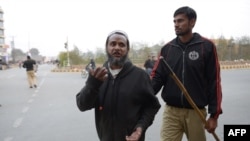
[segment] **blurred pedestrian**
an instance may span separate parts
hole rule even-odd
[[[160,104],[157,98],[154,94],[150,79],[146,72],[142,69],[133,65],[127,56],[130,48],[129,41],[127,34],[122,31],[114,31],[107,36],[106,43],[106,51],[108,59],[102,67],[98,67],[94,70],[90,70],[90,73],[85,85],[76,96],[77,105],[81,112],[95,108],[95,119],[98,136],[100,141],[144,141],[146,131],[153,122],[154,118],[160,107]]]
[[[22,67],[23,61],[22,63],[21,59],[18,63],[20,70]]]
[[[144,66],[145,69],[148,75],[150,75],[154,66],[154,62],[151,56],[148,56],[148,59],[145,61]]]
[[[96,67],[96,65],[94,59],[90,59],[90,62],[86,65],[85,69],[88,71],[91,69],[95,69]]]
[[[30,88],[33,88],[34,85],[35,89],[37,87],[36,82],[36,78],[35,71],[37,70],[36,67],[37,67],[36,65],[36,61],[30,58],[32,57],[28,56],[27,55],[27,60],[25,60],[23,64],[23,68],[26,68],[26,70],[28,81]]]
[[[157,61],[158,60],[156,56],[153,55],[152,57],[153,67]]]
[[[8,65],[4,62],[3,62],[1,58],[0,59],[0,70],[3,70],[5,68],[3,66],[5,65],[6,66]]]
[[[55,63],[58,69],[60,66],[60,62],[57,58],[55,61]]]

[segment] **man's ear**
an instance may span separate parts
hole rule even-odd
[[[193,18],[193,19],[190,20],[190,24],[193,28],[195,25],[196,21],[197,20]]]

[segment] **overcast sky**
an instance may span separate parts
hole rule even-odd
[[[105,40],[109,32],[117,29],[126,31],[132,43],[133,42],[140,42],[150,44],[155,44],[168,41],[175,37],[173,18],[173,14],[176,9],[182,6],[189,6],[195,9],[197,13],[197,21],[193,31],[209,38],[216,38],[222,35],[227,38],[233,37],[238,38],[244,36],[250,36],[250,20],[249,16],[250,12],[250,0],[159,0],[0,0],[0,5],[4,13],[5,43],[10,44],[11,39],[14,39],[16,48],[21,48],[25,53],[30,48],[37,48],[43,56],[57,56],[60,51],[65,51],[64,44],[68,37],[69,49],[73,49],[73,45],[76,45],[81,51],[85,52],[89,50],[94,52],[96,48],[104,48]]]

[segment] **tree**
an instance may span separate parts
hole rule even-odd
[[[226,60],[227,46],[227,41],[223,35],[218,39],[217,45],[217,49],[219,60]]]
[[[59,56],[59,66],[66,66],[67,58],[67,52],[60,52],[58,58]]]
[[[239,47],[239,59],[243,59],[247,60],[245,59],[250,59],[250,37],[246,36],[242,36],[238,41]]]
[[[80,51],[77,47],[76,45],[73,50],[69,52],[70,63],[72,64],[79,65],[83,63],[83,59],[80,55]]]
[[[81,52],[76,45],[74,45],[74,49],[72,50],[76,53],[75,54],[80,56]]]
[[[23,60],[23,57],[24,59],[26,55],[25,54],[21,49],[14,48],[13,50],[12,48],[11,55],[13,59],[13,61],[14,63],[19,60]]]
[[[74,49],[70,51],[69,52],[69,56],[70,64],[73,65],[80,65],[84,63],[85,62],[86,62],[83,58],[81,54],[81,52],[76,45],[75,47],[74,45]],[[67,64],[67,52],[60,52],[59,57],[60,66],[66,66]]]
[[[230,62],[233,58],[233,54],[232,50],[235,46],[235,41],[233,37],[231,37],[228,41],[228,46],[227,44],[228,48],[228,60],[230,60]]]
[[[29,51],[29,52],[31,55],[32,56],[38,56],[39,54],[39,50],[36,48],[31,48]]]
[[[106,53],[104,52],[106,52],[103,48],[99,48],[96,50],[96,54],[95,57],[96,55],[95,59],[96,63],[101,64],[103,64],[107,59]]]

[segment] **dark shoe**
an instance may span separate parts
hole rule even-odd
[[[38,85],[34,85],[35,89],[37,86]]]
[[[31,85],[30,88],[33,88]]]

